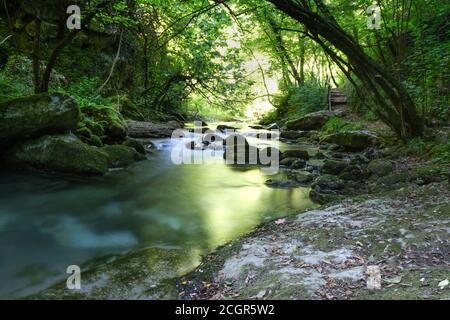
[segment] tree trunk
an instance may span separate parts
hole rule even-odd
[[[414,103],[402,84],[390,74],[387,70],[383,70],[374,60],[368,56],[354,39],[342,29],[331,15],[322,6],[321,9],[326,14],[320,15],[312,11],[310,7],[303,0],[300,5],[298,2],[291,0],[267,0],[272,3],[280,10],[287,14],[294,19],[305,25],[311,34],[317,38],[322,37],[347,56],[349,62],[355,75],[371,90],[376,102],[382,106],[382,112],[386,113],[393,125],[391,126],[400,137],[406,140],[417,136],[421,136],[424,128],[422,119],[417,114]],[[389,103],[384,99],[388,99]]]

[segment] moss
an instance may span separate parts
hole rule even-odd
[[[432,267],[428,267],[425,271],[409,270],[405,270],[399,273],[401,277],[401,283],[389,286],[385,283],[381,290],[371,291],[361,288],[353,298],[364,300],[415,300],[419,299],[446,300],[450,298],[450,290],[439,290],[438,283],[448,277],[448,268]],[[424,284],[419,280],[423,278],[425,279]]]
[[[48,134],[59,133],[75,130],[78,126],[79,119],[80,115],[78,106],[72,98],[58,94],[41,94],[7,100],[3,101],[0,105],[0,145],[7,146],[24,139],[35,138]]]
[[[121,145],[108,145],[101,148],[102,151],[108,155],[109,159],[108,163],[110,168],[121,168],[130,166],[138,160],[142,160],[142,158],[134,149],[127,146]]]
[[[122,144],[128,147],[132,148],[138,152],[139,153],[145,155],[146,153],[146,151],[144,145],[140,142],[134,139],[129,138]]]
[[[353,124],[341,118],[337,117],[331,117],[322,128],[320,134],[321,137],[325,137],[325,136],[337,133],[350,131],[354,131],[363,130],[364,128],[363,126],[359,125]]]
[[[176,278],[190,271],[198,264],[197,260],[183,250],[151,248],[132,251],[121,256],[108,256],[103,259],[96,259],[85,264],[82,268],[82,290],[76,293],[67,289],[65,281],[59,283],[29,298],[30,299],[175,299],[179,298],[176,288]]]
[[[21,166],[27,166],[52,172],[82,175],[102,175],[106,173],[108,169],[108,156],[95,147],[91,147],[83,143],[73,135],[60,135],[58,136],[45,136],[39,139],[26,142],[17,145],[11,150],[7,152],[6,159],[13,164]]]

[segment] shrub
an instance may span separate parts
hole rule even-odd
[[[337,117],[333,117],[332,119],[331,117],[323,127],[321,131],[321,136],[324,136],[337,133],[351,131],[362,130],[364,126],[360,125],[353,124],[341,118]]]

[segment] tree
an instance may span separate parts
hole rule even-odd
[[[422,118],[417,114],[414,102],[400,81],[376,62],[366,53],[355,39],[340,26],[327,7],[321,0],[308,1],[278,0],[268,0],[283,12],[304,25],[313,40],[320,44],[335,62],[346,67],[360,79],[370,90],[376,102],[381,107],[374,112],[404,140],[422,135],[424,127]],[[347,62],[340,58],[334,49],[338,50],[346,56]]]

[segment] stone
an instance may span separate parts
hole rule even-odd
[[[135,139],[129,138],[127,138],[123,144],[125,146],[132,148],[139,153],[144,155],[146,154],[146,150],[143,144],[139,141]]]
[[[306,161],[302,159],[296,159],[291,163],[290,168],[295,170],[298,169],[302,169],[306,167]]]
[[[322,168],[322,172],[326,174],[337,175],[339,174],[347,168],[349,164],[345,161],[331,160],[326,160]]]
[[[131,165],[137,161],[144,160],[145,156],[139,153],[133,148],[123,145],[107,145],[100,149],[108,155],[108,166],[111,168],[120,168],[127,167]]]
[[[310,158],[308,152],[304,150],[296,149],[298,150],[287,150],[283,152],[283,157],[286,158],[293,158],[302,159],[308,161]]]
[[[352,151],[361,151],[368,148],[375,146],[377,143],[377,137],[375,134],[368,131],[349,131],[347,132],[343,132],[330,135],[326,136],[324,139],[325,142],[332,143],[340,146],[347,150]]]
[[[89,146],[81,141],[75,136],[71,134],[67,135],[63,135],[45,136],[35,140],[26,141],[18,144],[8,151],[5,156],[6,161],[11,164],[22,167],[28,167],[51,172],[78,175],[102,175],[107,172],[109,158],[107,154],[96,147]]]
[[[287,122],[286,125],[287,130],[302,130],[306,131],[315,130],[320,130],[327,122],[331,117],[336,116],[335,112],[325,111],[320,111],[313,113],[309,114],[301,118]]]
[[[5,148],[12,145],[17,142],[40,137],[44,135],[76,131],[80,117],[80,111],[74,99],[60,94],[41,94],[22,98],[5,100],[0,103],[0,148]]]
[[[391,161],[382,159],[378,159],[371,161],[368,166],[367,169],[370,175],[376,177],[381,177],[386,176],[390,174],[395,170],[395,166],[394,165]]]

